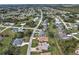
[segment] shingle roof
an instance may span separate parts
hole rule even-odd
[[[0,36],[0,41],[4,39],[2,38],[4,37]]]
[[[23,39],[21,38],[17,38],[13,41],[13,45],[21,45],[23,41]]]

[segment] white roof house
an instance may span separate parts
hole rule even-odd
[[[61,22],[59,19],[55,18],[55,22],[56,24],[60,24]]]
[[[2,38],[4,37],[0,36],[0,41],[4,39]]]
[[[13,23],[7,22],[3,25],[13,26],[15,24]]]
[[[36,19],[35,17],[33,21],[37,21],[38,19],[38,17],[36,17]]]
[[[27,23],[21,23],[21,26],[23,26]]]

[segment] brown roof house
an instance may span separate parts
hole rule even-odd
[[[42,36],[38,38],[39,42],[48,42],[48,37],[44,36]]]
[[[38,40],[40,41],[38,42],[48,42],[48,38],[45,34],[44,31],[40,31]]]

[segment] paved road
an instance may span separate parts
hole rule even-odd
[[[1,31],[0,32],[1,33],[10,28],[8,27],[7,27]]]
[[[27,55],[30,55],[31,50],[32,40],[37,29],[38,30],[40,31],[40,29],[38,29],[39,26],[42,21],[43,15],[42,10],[40,10],[41,14],[41,16],[40,20],[38,24],[35,28],[32,28],[20,27],[8,26],[0,25],[0,27],[7,27],[5,29],[0,32],[1,33],[7,29],[10,28],[18,28],[29,29],[33,29],[33,32],[30,38],[30,40],[28,46]]]
[[[0,27],[4,27],[8,28],[6,27],[11,28],[21,28],[26,29],[30,29],[34,30],[35,28],[26,27],[28,28],[24,27],[20,27],[8,26],[0,25]],[[41,30],[39,29],[35,29],[39,31]]]
[[[42,10],[40,10],[41,14],[41,16],[40,20],[38,24],[35,28],[30,38],[30,39],[27,51],[27,55],[30,55],[31,51],[31,47],[33,38],[35,33],[39,26],[42,21],[43,15]]]
[[[24,27],[20,27],[8,26],[1,25],[0,27],[5,27],[14,28],[18,28],[29,29],[33,29],[35,28],[30,28],[26,27],[28,28]]]
[[[68,29],[68,28],[66,24],[63,20],[63,18],[62,20],[60,16],[57,16],[58,19],[62,22],[66,29]]]
[[[79,40],[79,38],[75,37],[77,36],[72,35],[72,37],[78,40]]]
[[[79,40],[79,38],[75,36],[75,35],[79,34],[79,32],[75,32],[77,33],[73,33],[66,35],[68,36],[72,37],[71,36],[76,39]]]

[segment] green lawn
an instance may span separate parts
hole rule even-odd
[[[14,37],[14,33],[9,29],[8,29],[1,34],[5,34],[5,33],[9,35],[8,37],[4,37],[4,38],[0,43],[3,45],[1,46],[0,47],[0,54],[1,54],[7,50],[9,46],[10,45],[11,45],[12,38]]]
[[[56,39],[54,36],[54,35],[57,31],[55,27],[54,28],[55,25],[51,23],[53,23],[52,20],[49,24],[48,29],[48,31],[46,31],[46,35],[48,36],[48,42],[50,46],[49,47],[48,52],[51,52],[52,56],[53,54],[56,55],[60,54],[58,47],[57,47],[55,39]],[[49,34],[49,32],[50,32],[50,33]]]
[[[32,42],[32,47],[36,47],[38,44],[39,43],[37,39],[34,39]]]
[[[40,53],[38,52],[31,52],[31,55],[40,55]]]
[[[25,35],[24,40],[25,42],[29,42],[30,37],[26,36]]]
[[[7,55],[26,55],[27,53],[27,51],[28,45],[27,45],[20,47],[15,47],[11,45],[10,45],[8,49],[5,53]]]
[[[20,47],[20,55],[26,55],[27,53],[27,51],[28,45],[24,45],[26,46]]]

